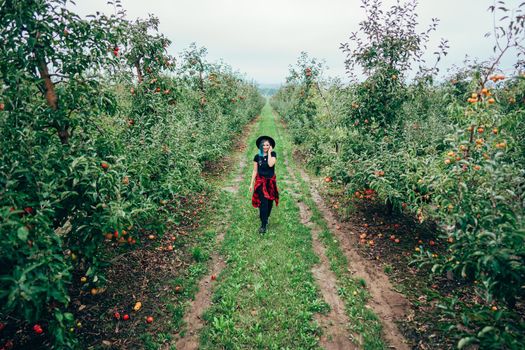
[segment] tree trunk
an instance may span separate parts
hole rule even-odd
[[[58,110],[58,100],[55,89],[54,90],[54,85],[50,78],[47,65],[43,59],[39,59],[38,66],[39,71],[40,75],[44,82],[45,93],[45,97],[48,104],[53,110]]]
[[[199,84],[202,95],[205,96],[204,83],[203,74],[204,68],[202,63],[199,59],[200,71],[199,69],[199,74],[200,84]]]
[[[143,77],[140,67],[140,62],[138,61],[136,62],[135,63],[135,67],[137,71],[137,74],[139,83],[142,83],[143,79]]]
[[[47,65],[43,58],[38,58],[38,68],[40,76],[44,83],[45,96],[48,106],[54,111],[58,111],[58,99],[54,85],[54,84],[51,80]],[[68,144],[70,134],[68,129],[68,125],[62,126],[58,123],[54,123],[57,133],[62,144]]]

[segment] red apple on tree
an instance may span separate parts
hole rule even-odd
[[[43,333],[43,329],[42,328],[39,324],[35,324],[33,327],[33,331],[37,334],[41,334]]]

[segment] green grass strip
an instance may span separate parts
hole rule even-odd
[[[325,253],[330,261],[330,267],[337,277],[338,289],[339,293],[345,304],[345,309],[350,321],[349,327],[352,332],[361,336],[364,349],[386,349],[387,347],[381,336],[382,326],[377,316],[370,309],[365,306],[370,296],[366,288],[366,283],[363,279],[357,278],[348,271],[350,264],[342,251],[336,238],[329,229],[328,224],[314,202],[311,196],[308,183],[301,177],[296,165],[289,152],[292,148],[291,140],[281,126],[280,116],[276,113],[275,116],[278,135],[282,145],[284,144],[285,155],[288,160],[289,171],[294,173],[299,183],[299,189],[293,189],[300,195],[300,199],[312,210],[312,214],[311,221],[316,223],[321,229],[319,236],[326,249]],[[310,178],[315,177],[309,173]]]
[[[276,147],[278,161],[276,168],[281,200],[278,207],[273,207],[268,232],[262,236],[257,232],[260,222],[257,209],[251,206],[251,194],[248,190],[253,164],[252,159],[257,150],[254,144],[257,137],[263,134],[276,135],[276,128],[268,103],[263,109],[261,121],[249,138],[245,156],[247,161],[239,191],[232,199],[231,206],[232,221],[230,228],[226,233],[220,252],[227,259],[227,266],[217,279],[217,285],[212,299],[213,304],[204,316],[207,323],[201,334],[201,349],[241,349],[254,348],[277,349],[319,349],[318,340],[321,330],[314,318],[315,312],[328,312],[328,306],[323,300],[311,273],[312,266],[320,261],[312,249],[311,235],[308,228],[300,223],[299,210],[285,186],[280,186],[279,181],[289,177],[284,172],[281,144]]]
[[[215,243],[218,232],[229,226],[228,217],[232,197],[231,193],[220,190],[220,186],[231,185],[238,173],[238,169],[234,169],[219,179],[209,179],[210,185],[213,189],[208,199],[210,204],[202,214],[199,228],[191,233],[194,242],[185,248],[192,250],[193,262],[178,276],[168,281],[172,291],[168,309],[171,315],[171,321],[164,326],[163,330],[154,334],[145,332],[141,336],[144,348],[148,350],[160,349],[165,343],[174,343],[173,333],[181,332],[182,336],[187,332],[183,323],[184,316],[188,309],[198,290],[199,281],[209,272],[209,258],[216,247]],[[174,290],[177,285],[183,287],[182,292],[176,294]],[[170,349],[175,349],[175,345],[171,345]],[[178,240],[174,245],[179,245]]]
[[[312,220],[322,228],[320,235],[333,271],[337,276],[340,296],[344,300],[350,321],[348,330],[360,335],[364,349],[386,349],[381,337],[381,324],[375,314],[365,306],[369,295],[363,280],[355,278],[348,270],[348,262],[322,215],[311,198],[308,184],[297,174],[298,188],[291,182],[285,185],[284,181],[293,179],[287,171],[299,174],[291,156],[292,144],[287,134],[273,116],[271,108],[268,104],[263,108],[260,121],[248,139],[248,146],[244,156],[247,161],[238,193],[229,195],[227,199],[231,201],[231,225],[220,248],[220,254],[226,258],[227,266],[218,277],[215,287],[211,306],[203,315],[207,323],[200,335],[200,349],[318,349],[321,330],[314,318],[315,313],[325,313],[329,310],[311,273],[312,267],[320,261],[313,251],[311,231],[301,223],[299,209],[291,195],[295,192],[313,210]],[[277,182],[280,192],[280,205],[273,208],[268,232],[262,236],[257,232],[260,222],[257,209],[251,206],[251,195],[248,191],[254,155],[257,151],[254,143],[256,138],[264,134],[273,136],[277,143],[276,149],[278,160],[276,166]],[[284,165],[284,159],[288,159],[288,170]]]

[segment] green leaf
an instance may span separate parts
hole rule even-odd
[[[477,339],[473,337],[464,337],[466,338],[462,338],[458,343],[458,346],[457,344],[458,349],[462,349],[463,348],[467,345],[471,344],[472,343]]]
[[[27,240],[29,232],[27,228],[24,226],[22,227],[20,227],[17,232],[17,235],[20,240],[25,241]]]
[[[495,329],[494,327],[490,326],[486,326],[478,333],[478,337],[482,337],[483,336],[487,333],[491,331],[494,331]]]

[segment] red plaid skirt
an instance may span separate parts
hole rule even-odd
[[[275,173],[271,178],[264,177],[257,174],[253,191],[252,200],[252,205],[256,208],[260,207],[261,201],[257,192],[258,187],[262,185],[262,190],[264,197],[270,200],[274,200],[276,206],[278,206],[279,200],[279,195],[276,183],[276,177]]]

